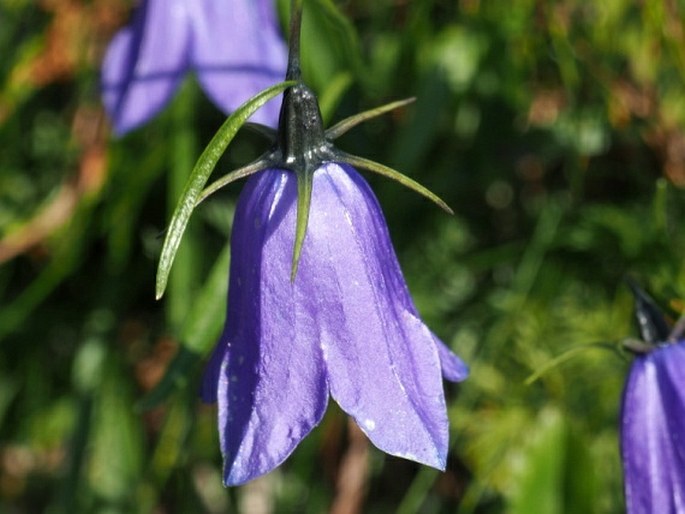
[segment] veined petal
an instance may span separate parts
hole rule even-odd
[[[374,444],[385,452],[444,469],[448,442],[448,424],[437,348],[432,334],[411,309],[407,308],[406,288],[377,200],[362,177],[349,166],[329,163],[315,172],[308,230],[294,287],[303,312],[315,319],[319,334],[316,340],[322,348],[332,396],[348,414],[352,415]],[[290,227],[284,246],[283,267],[287,263],[295,212],[289,210],[282,227]]]
[[[114,37],[107,50],[102,69],[103,103],[113,123],[115,133],[122,135],[147,121],[163,108],[173,95],[188,67],[191,36],[186,0],[148,0],[143,2],[135,12],[130,26],[123,29]]]
[[[283,461],[324,414],[329,390],[341,407],[351,415],[375,445],[388,453],[444,469],[448,443],[448,422],[441,375],[441,364],[450,378],[462,380],[467,372],[462,362],[440,343],[419,318],[409,296],[377,200],[362,177],[349,166],[328,163],[314,173],[310,218],[296,279],[291,283],[290,270],[296,220],[297,186],[294,173],[270,169],[251,177],[241,195],[234,224],[228,313],[225,331],[207,369],[202,397],[212,401],[218,391],[220,436],[225,460],[225,483],[236,485],[268,471]]]
[[[363,203],[347,202],[346,207],[351,214],[351,219],[364,220],[357,223],[357,229],[366,226],[372,227],[373,232],[380,236],[374,240],[377,244],[375,248],[376,255],[387,256],[388,267],[382,267],[386,271],[384,278],[390,294],[401,307],[412,314],[418,319],[420,316],[414,304],[398,263],[381,209],[375,196],[364,180],[355,171],[354,173],[364,185],[365,196],[369,202]],[[432,334],[433,339],[438,351],[442,372],[445,379],[454,382],[461,382],[468,377],[469,367],[436,336]],[[377,215],[369,216],[369,210],[368,206],[372,206]],[[345,169],[352,170],[349,166],[345,165]]]
[[[202,86],[210,97],[227,114],[261,90],[283,79],[285,75],[287,55],[286,47],[278,29],[272,0],[194,0],[188,4],[192,10],[193,26],[193,47],[192,62]],[[277,125],[280,106],[280,96],[269,102],[252,116],[252,120],[274,127]]]
[[[232,236],[232,253],[227,321],[217,355],[223,356],[219,373],[215,375],[218,358],[213,359],[204,389],[209,389],[214,381],[218,381],[219,430],[224,463],[224,480],[227,485],[237,485],[269,471],[282,462],[321,419],[327,406],[328,390],[321,352],[315,342],[318,335],[310,317],[302,314],[289,281],[290,250],[283,252],[283,222],[295,204],[295,177],[291,172],[266,171],[252,178],[246,185],[237,207]],[[274,253],[283,253],[283,261],[273,258]]]
[[[629,514],[650,514],[654,513],[677,514],[685,511],[685,342],[658,348],[649,354],[635,358],[624,391],[622,421],[622,445],[627,510]]]

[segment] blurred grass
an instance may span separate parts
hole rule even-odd
[[[622,384],[630,358],[589,344],[614,343],[635,332],[631,322],[632,301],[621,280],[630,273],[675,313],[684,310],[685,126],[685,6],[680,2],[612,0],[596,4],[578,0],[489,2],[477,0],[349,1],[313,0],[303,34],[304,74],[324,100],[325,118],[332,121],[388,101],[417,95],[416,104],[341,137],[340,148],[392,165],[433,189],[457,211],[452,218],[391,182],[368,176],[380,199],[416,304],[433,330],[471,365],[472,376],[460,386],[446,385],[453,430],[448,470],[441,473],[371,451],[363,512],[480,513],[619,513],[624,511],[616,429]],[[0,225],[0,511],[15,513],[52,512],[250,512],[255,500],[277,512],[323,512],[334,504],[342,459],[349,445],[345,417],[336,407],[284,465],[263,480],[242,488],[223,490],[214,409],[197,401],[198,360],[210,347],[222,320],[192,309],[197,301],[222,314],[225,279],[212,263],[226,261],[225,248],[239,185],[203,204],[191,223],[192,238],[183,243],[190,253],[177,262],[173,298],[154,303],[154,275],[163,232],[183,178],[223,118],[190,81],[158,119],[120,140],[111,139],[99,102],[98,68],[107,40],[126,19],[131,2],[117,0],[0,1]],[[248,133],[239,136],[219,166],[223,172],[259,154],[264,142]],[[590,345],[528,386],[523,381],[563,352]],[[147,397],[173,361],[178,373],[158,397]],[[166,401],[147,412],[134,408],[143,398]],[[190,359],[173,359],[181,346],[196,352]]]

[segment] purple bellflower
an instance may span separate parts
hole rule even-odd
[[[179,217],[217,188],[252,174],[239,198],[233,226],[227,315],[224,331],[209,361],[201,391],[206,402],[218,402],[218,421],[226,485],[238,485],[272,470],[289,456],[302,439],[322,420],[330,396],[352,417],[378,449],[444,470],[446,464],[449,428],[442,379],[462,381],[469,370],[422,322],[404,281],[380,206],[369,186],[352,166],[367,169],[397,180],[449,210],[442,200],[416,182],[381,164],[341,152],[331,141],[362,121],[407,103],[402,101],[356,115],[324,131],[317,98],[302,81],[299,64],[299,32],[303,2],[294,0],[291,21],[290,52],[278,130],[260,130],[274,142],[272,148],[256,161],[223,177],[196,197],[179,202]],[[167,251],[181,236],[170,230],[159,262],[169,262]],[[163,294],[164,273],[158,276],[158,295]]]
[[[270,168],[250,178],[240,196],[233,226],[228,311],[224,332],[208,366],[202,391],[205,402],[218,402],[221,447],[224,457],[226,485],[237,485],[267,472],[281,463],[322,418],[330,395],[350,415],[378,449],[444,470],[448,446],[448,424],[441,374],[451,381],[462,381],[468,374],[465,364],[431,333],[420,319],[402,275],[379,204],[365,180],[349,165],[329,162],[314,171],[309,221],[297,275],[291,284],[290,265],[296,230],[297,178],[291,171]]]
[[[672,330],[652,299],[634,285],[632,286],[636,299],[636,314],[644,341],[629,341],[625,344],[636,353],[624,390],[621,423],[621,448],[625,480],[626,505],[628,514],[685,514],[685,339],[683,335],[684,324],[682,320]]]
[[[142,0],[135,12],[131,24],[115,35],[106,52],[102,70],[103,103],[113,123],[115,134],[122,135],[146,122],[160,111],[170,100],[187,72],[195,71],[201,86],[213,102],[225,113],[232,112],[243,102],[261,90],[281,79],[286,68],[286,47],[279,34],[272,0]],[[275,127],[278,117],[278,103],[272,100],[253,116],[254,121]]]

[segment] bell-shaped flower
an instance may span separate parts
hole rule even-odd
[[[636,352],[624,390],[621,423],[621,448],[624,471],[627,514],[685,514],[685,339],[682,335],[682,322],[669,332],[665,321],[650,298],[633,286],[638,301],[637,314],[644,341],[627,345]]]
[[[298,194],[295,173],[271,168],[252,177],[245,185],[238,202],[232,231],[228,310],[224,332],[207,368],[202,392],[205,402],[218,402],[221,449],[224,457],[224,477],[226,485],[237,485],[269,471],[281,463],[323,417],[330,394],[377,447],[386,452],[444,470],[448,446],[448,422],[441,375],[452,381],[461,381],[469,374],[465,365],[423,324],[411,299],[394,252],[381,208],[366,181],[348,164],[326,163],[314,172],[306,241],[302,248],[297,275],[291,283],[291,261],[296,229]]]
[[[211,193],[237,179],[251,176],[238,200],[231,239],[231,258],[227,314],[224,331],[211,357],[202,386],[203,400],[218,403],[218,420],[226,485],[238,485],[272,470],[289,456],[302,439],[322,420],[330,396],[348,413],[376,446],[386,452],[444,470],[446,464],[449,428],[442,378],[461,382],[468,374],[467,366],[424,325],[411,299],[392,246],[382,211],[371,189],[352,166],[390,177],[452,212],[442,200],[415,181],[384,165],[337,150],[332,141],[357,124],[406,104],[412,100],[399,101],[352,116],[325,130],[315,94],[300,79],[299,40],[303,1],[292,0],[290,48],[286,81],[262,92],[231,115],[203,153],[190,176],[172,218],[162,250],[157,278],[157,296],[163,295],[171,264],[192,210]],[[284,91],[278,131],[263,127],[261,133],[272,140],[272,147],[255,161],[229,173],[201,191],[211,171],[242,120],[279,91]]]
[[[272,0],[143,0],[134,13],[131,24],[115,35],[107,50],[102,69],[103,103],[113,123],[115,133],[121,135],[146,122],[160,111],[171,99],[187,72],[194,71],[201,86],[215,105],[228,114],[249,98],[282,78],[286,68],[286,49],[278,29]],[[266,105],[252,117],[255,121],[275,127],[278,119],[279,102],[275,100]]]

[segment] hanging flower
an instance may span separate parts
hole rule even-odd
[[[103,101],[117,134],[122,135],[146,122],[160,111],[170,100],[187,72],[195,71],[201,86],[215,104],[226,113],[232,112],[243,102],[258,92],[282,78],[286,65],[286,49],[278,31],[272,0],[142,0],[133,17],[131,25],[121,30],[113,39],[107,51],[102,68]],[[273,101],[255,114],[254,120],[274,127],[278,118],[278,101]]]
[[[628,514],[681,514],[685,512],[685,343],[681,323],[671,330],[651,299],[643,292],[633,286],[637,299],[637,314],[644,341],[629,346],[638,352],[631,367],[624,391],[621,421],[621,447],[625,479],[625,491]]]
[[[445,467],[448,444],[448,424],[441,374],[451,381],[461,381],[469,374],[463,362],[443,345],[422,322],[407,290],[378,201],[363,178],[350,166],[328,162],[314,172],[309,223],[296,278],[291,284],[290,265],[296,225],[297,187],[295,174],[282,170],[266,170],[251,178],[240,195],[233,227],[228,312],[224,332],[208,366],[203,387],[203,399],[208,402],[218,401],[221,446],[225,461],[225,484],[241,484],[278,466],[323,417],[330,394],[380,450],[441,469]]]
[[[226,485],[238,485],[267,472],[283,462],[305,436],[322,420],[330,396],[352,417],[375,445],[389,453],[444,470],[447,458],[449,429],[442,380],[461,381],[469,374],[466,365],[434,336],[421,320],[407,290],[378,201],[354,167],[366,169],[397,180],[452,212],[442,200],[415,181],[381,164],[342,152],[333,145],[333,140],[361,122],[410,102],[400,101],[350,117],[325,131],[315,94],[301,81],[299,46],[302,0],[292,1],[290,47],[286,81],[263,92],[237,110],[221,128],[196,165],[172,219],[161,254],[157,280],[157,297],[163,294],[171,263],[192,209],[210,193],[237,179],[252,175],[239,198],[232,233],[228,309],[224,332],[211,357],[201,391],[206,402],[218,402],[218,419]],[[273,143],[269,151],[250,164],[231,172],[200,193],[219,155],[237,129],[236,124],[278,91],[284,91],[278,130],[261,130]]]

